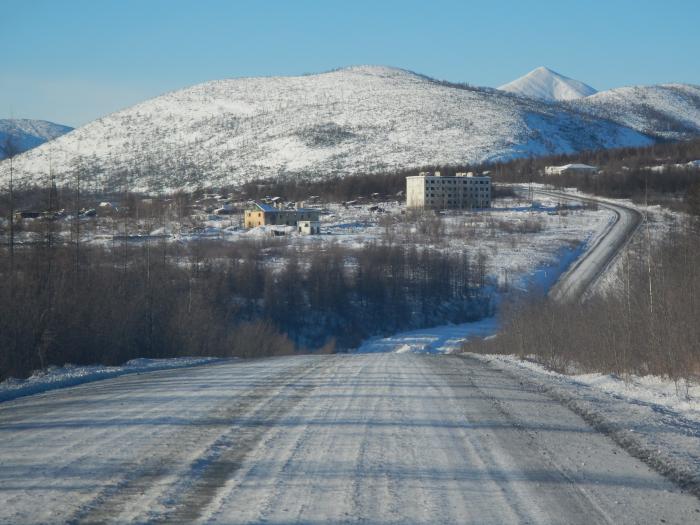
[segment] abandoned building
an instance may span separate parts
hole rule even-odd
[[[454,176],[441,176],[440,172],[436,172],[432,175],[427,172],[422,172],[418,175],[406,177],[407,208],[440,209],[470,209],[489,208],[491,204],[491,178],[487,176],[477,176],[472,173],[458,173]]]
[[[277,226],[289,226],[300,227],[300,222],[304,223],[304,229],[309,229],[308,233],[319,233],[320,229],[319,222],[319,210],[308,208],[298,208],[286,209],[280,205],[276,206],[268,204],[256,202],[254,208],[245,211],[244,216],[244,222],[245,228],[254,228],[260,226],[276,225]],[[311,231],[312,224],[315,231]]]
[[[297,224],[298,233],[305,235],[311,235],[320,234],[320,221],[304,220],[300,220]]]

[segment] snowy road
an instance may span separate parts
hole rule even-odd
[[[614,213],[614,219],[582,257],[577,260],[567,272],[563,274],[549,292],[550,297],[559,301],[578,299],[589,290],[598,277],[607,269],[618,253],[626,244],[641,223],[642,217],[640,212],[630,207],[604,200],[567,195],[565,192],[536,190],[536,194],[565,200],[595,203],[602,208],[608,209]]]
[[[700,501],[683,493],[556,402],[485,363],[463,357],[381,353],[373,354],[292,357],[220,364],[126,376],[0,403],[0,523],[156,522],[279,523],[691,523],[700,520]]]

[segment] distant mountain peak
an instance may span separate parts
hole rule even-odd
[[[66,126],[43,120],[23,119],[0,119],[0,160],[4,159],[8,154],[4,151],[6,141],[10,140],[14,148],[19,152],[24,152],[63,135],[73,130],[73,128]]]
[[[511,82],[501,86],[498,89],[522,96],[539,100],[552,101],[572,100],[589,96],[598,93],[595,89],[584,83],[560,74],[544,66],[540,66],[527,74]]]

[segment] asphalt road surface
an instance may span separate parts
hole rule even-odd
[[[700,500],[680,490],[592,428],[565,407],[491,366],[462,357],[407,354],[365,354],[357,355],[305,356],[236,362],[126,376],[32,396],[0,404],[0,523],[265,523],[270,524],[315,523],[699,523]]]

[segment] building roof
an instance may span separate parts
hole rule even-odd
[[[570,163],[572,164],[568,164],[561,166],[552,166],[553,168],[557,168],[561,170],[568,169],[584,169],[597,170],[597,167],[580,163]]]
[[[268,212],[275,212],[279,211],[278,209],[271,205],[259,202],[254,202],[255,206],[258,207],[261,211]]]
[[[314,212],[319,213],[319,210],[314,208],[303,208],[283,209],[279,209],[272,205],[264,203],[258,202],[254,202],[255,206],[264,212],[268,213],[291,212],[311,213]]]
[[[440,179],[488,179],[492,178],[488,175],[463,175],[455,176],[435,175],[427,174],[423,173],[418,175],[408,176],[406,177],[407,179],[412,178]]]

